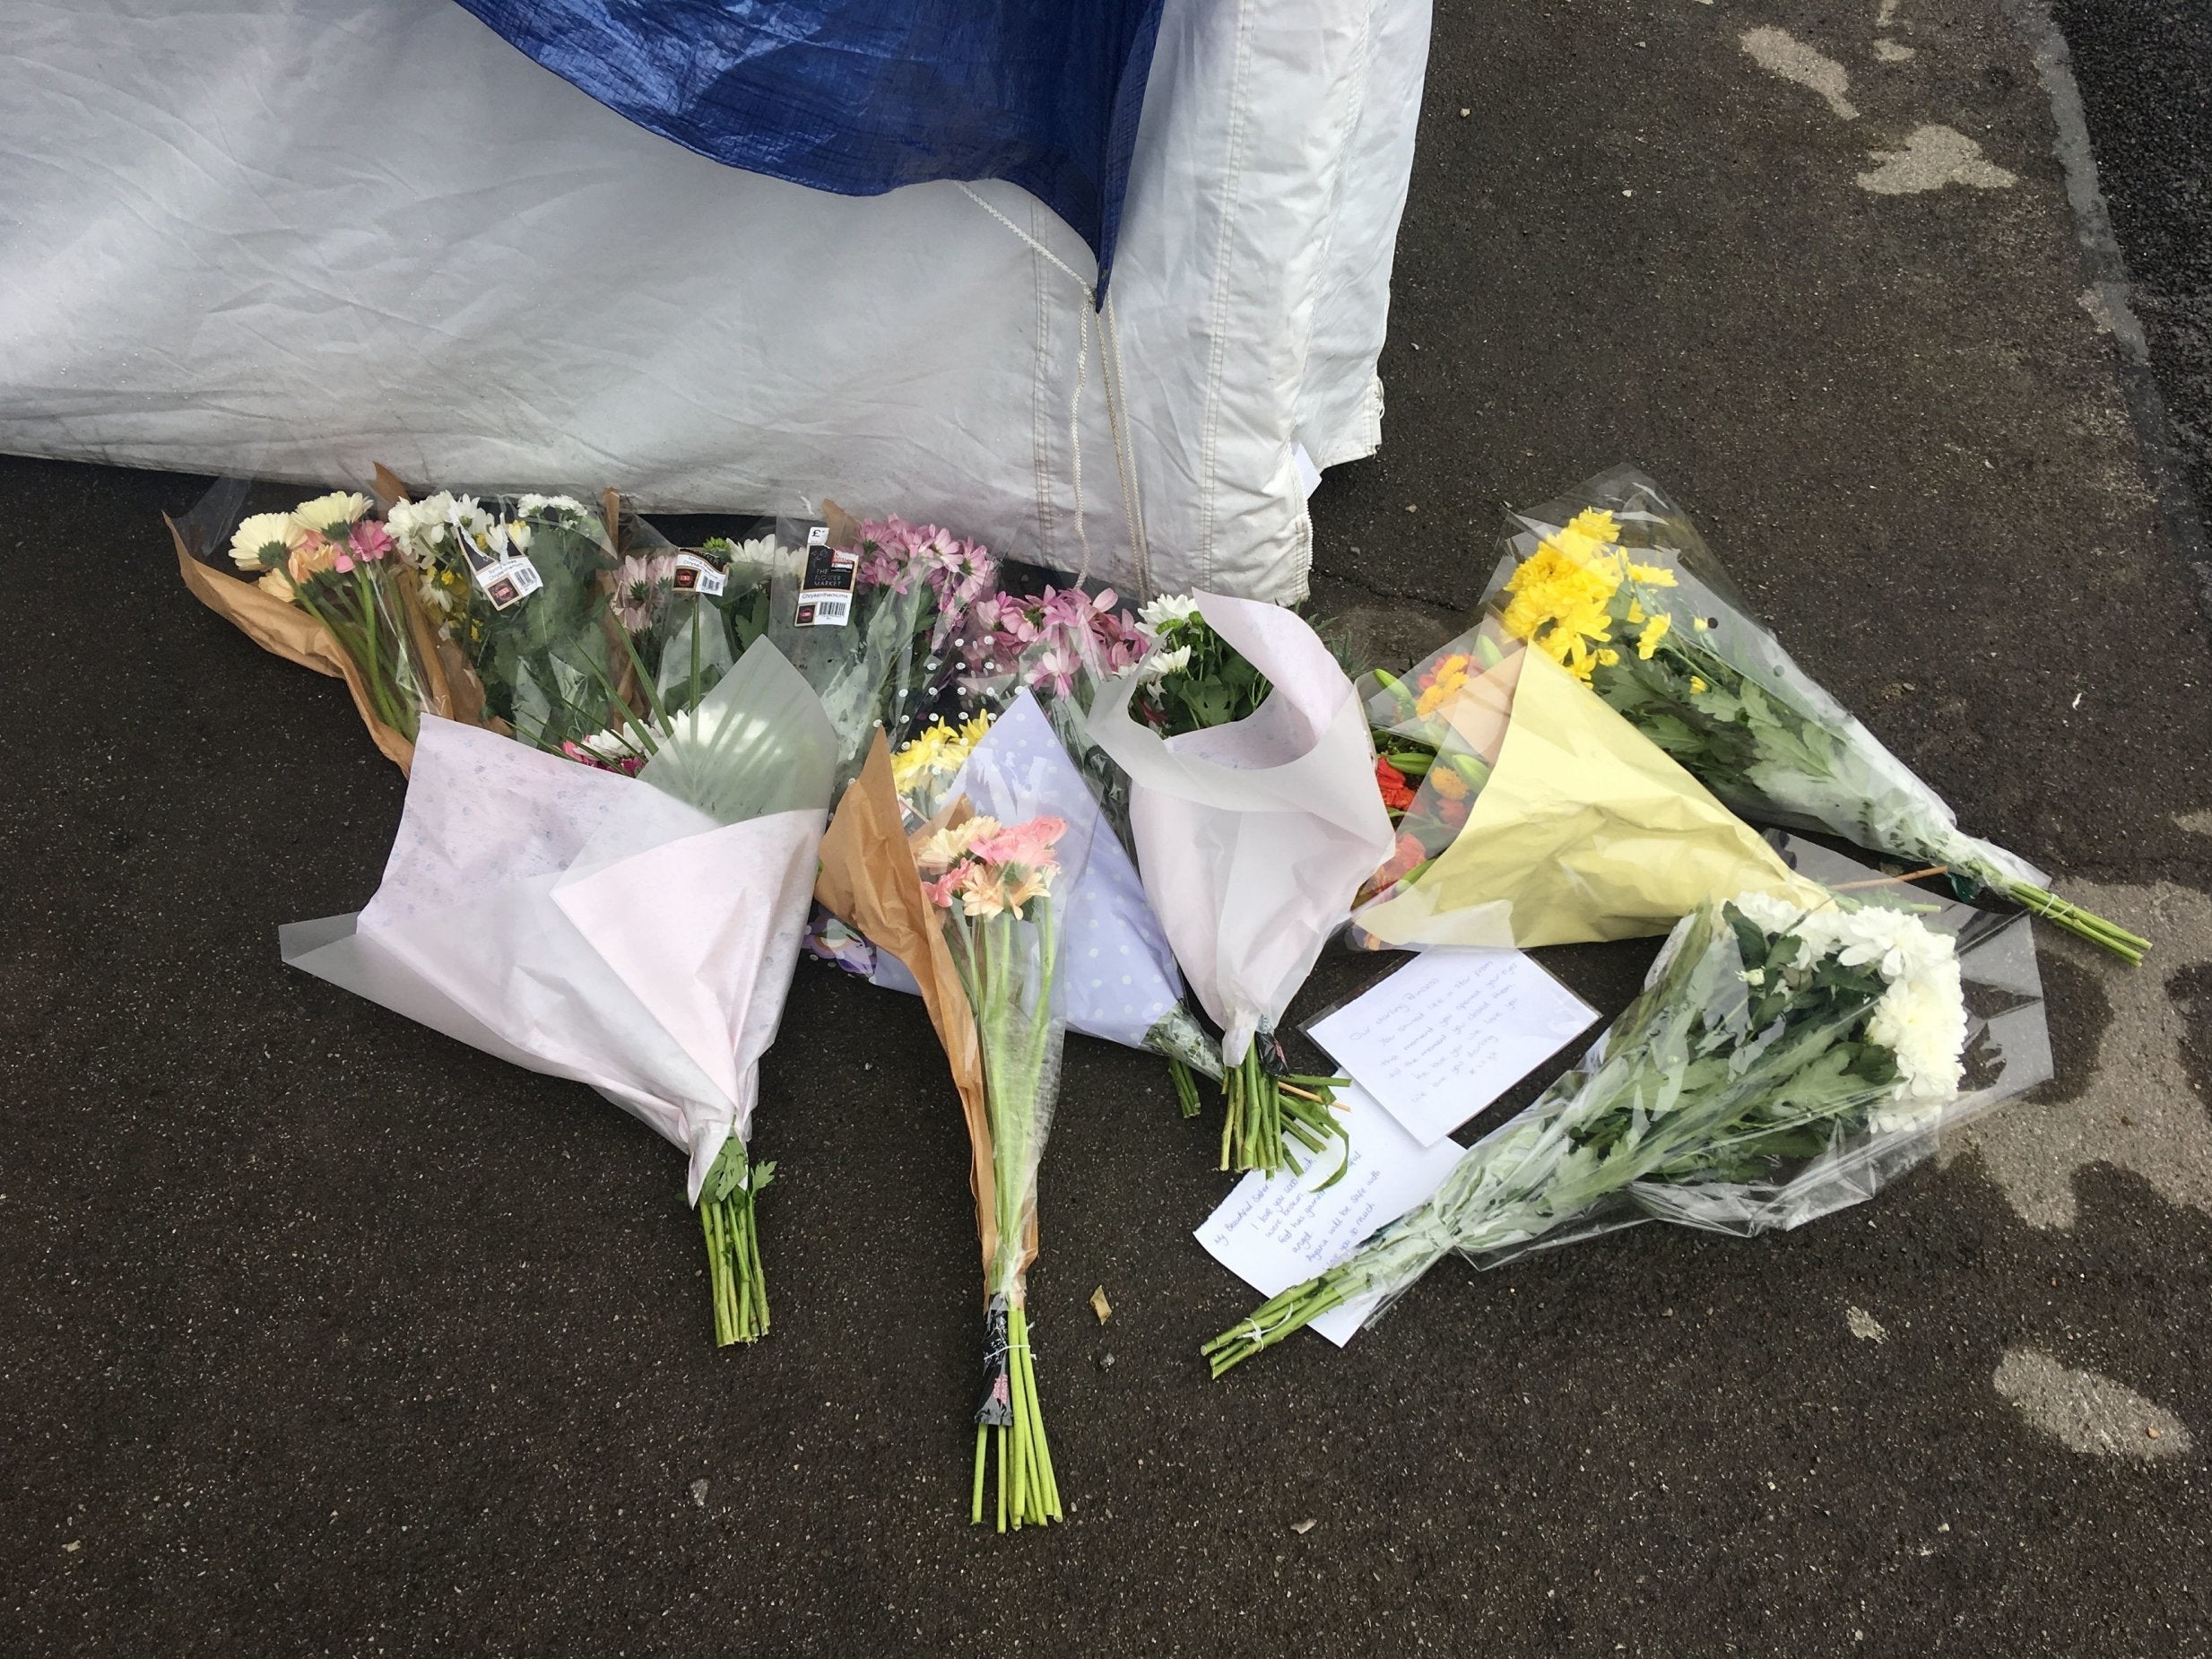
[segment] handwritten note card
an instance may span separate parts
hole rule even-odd
[[[1425,1147],[1439,1142],[1595,1021],[1597,1013],[1522,953],[1515,951],[1434,949],[1420,955],[1351,1002],[1307,1026],[1308,1033]]]
[[[1372,1232],[1413,1208],[1436,1192],[1462,1153],[1455,1142],[1425,1149],[1406,1134],[1357,1084],[1339,1096],[1350,1108],[1345,1121],[1352,1140],[1349,1164],[1342,1178],[1325,1191],[1312,1192],[1296,1174],[1267,1177],[1250,1172],[1194,1235],[1208,1251],[1264,1297],[1272,1297],[1342,1260]],[[1366,1298],[1346,1304],[1314,1322],[1313,1328],[1341,1348],[1356,1333],[1375,1299]]]

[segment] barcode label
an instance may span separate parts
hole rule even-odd
[[[802,627],[844,627],[849,622],[859,559],[856,552],[828,547],[827,526],[815,525],[809,528],[803,575],[797,597],[796,625]]]
[[[504,611],[542,588],[542,578],[527,556],[516,555],[473,567],[475,578],[495,609]]]
[[[672,585],[673,591],[680,594],[695,594],[707,597],[721,597],[726,590],[727,581],[725,573],[712,561],[700,554],[682,551],[675,556]]]

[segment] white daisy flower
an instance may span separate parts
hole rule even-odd
[[[1192,655],[1191,647],[1185,644],[1167,651],[1155,651],[1143,659],[1140,666],[1139,681],[1146,682],[1162,679],[1170,674],[1181,672],[1187,667]]]
[[[1138,612],[1140,623],[1149,631],[1157,634],[1168,624],[1195,618],[1198,614],[1197,604],[1193,594],[1176,595],[1161,595],[1142,605]]]

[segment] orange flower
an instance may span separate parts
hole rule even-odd
[[[1401,812],[1411,806],[1415,797],[1406,777],[1387,760],[1378,756],[1375,762],[1375,776],[1383,802],[1387,810]]]
[[[1432,768],[1428,781],[1439,796],[1447,801],[1463,801],[1470,794],[1470,788],[1466,779],[1449,762],[1443,762]]]
[[[285,564],[292,584],[304,585],[311,577],[332,570],[340,550],[337,545],[309,531],[303,531],[295,541]]]

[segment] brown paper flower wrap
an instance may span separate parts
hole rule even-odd
[[[888,743],[879,730],[860,776],[849,785],[822,842],[816,897],[832,914],[898,959],[913,976],[948,1061],[965,1116],[971,1145],[970,1186],[975,1199],[983,1266],[987,1276],[998,1251],[993,1164],[980,1045],[971,1008],[937,911],[925,896],[893,782]],[[1022,1264],[1034,1261],[1038,1246],[1035,1211],[1030,1212]]]

